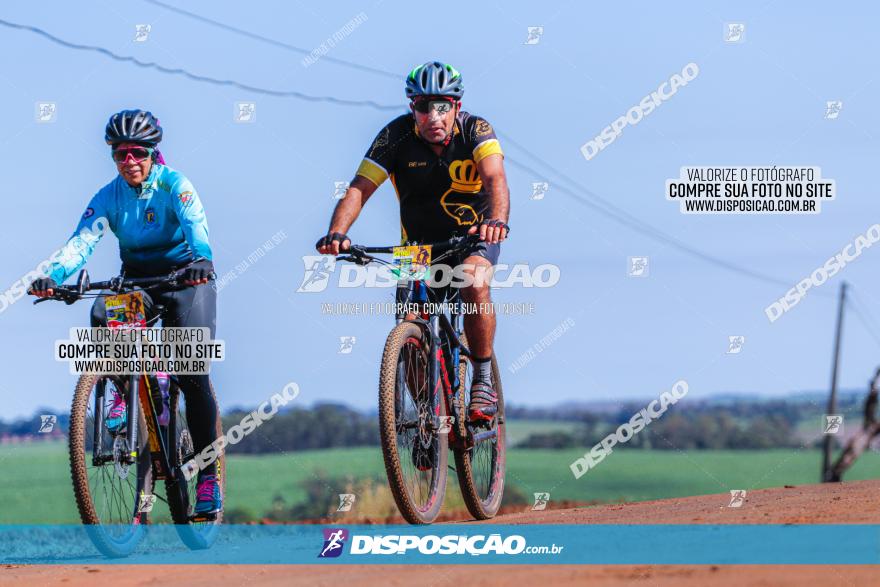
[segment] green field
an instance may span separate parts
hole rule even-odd
[[[575,433],[581,426],[578,422],[555,421],[531,420],[515,420],[507,422],[507,441],[510,446],[514,446],[527,438],[533,434],[544,434],[554,432],[558,432]]]
[[[575,481],[568,464],[582,454],[582,450],[537,450],[511,449],[508,454],[508,484],[529,498],[533,492],[550,491],[552,500],[618,502],[726,492],[731,489],[749,489],[816,483],[819,475],[820,453],[813,450],[732,451],[671,451],[617,450],[584,476]],[[326,488],[327,502],[335,501],[335,494],[347,492],[343,478],[384,477],[384,468],[378,447],[319,450],[273,455],[229,457],[226,509],[242,509],[256,517],[274,507],[288,507],[302,502],[307,496],[303,483],[317,478]],[[74,523],[78,521],[69,478],[66,444],[55,442],[0,446],[0,524],[43,523]],[[847,480],[880,478],[880,455],[870,452],[862,456],[847,476]],[[528,431],[536,431],[547,424],[530,422]],[[511,425],[511,437],[525,433]],[[157,504],[157,511],[165,512],[164,504]]]

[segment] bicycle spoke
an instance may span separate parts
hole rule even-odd
[[[135,470],[130,469],[125,477],[120,477],[117,467],[117,461],[121,458],[129,459],[125,434],[114,436],[106,429],[101,432],[101,446],[95,446],[94,428],[96,416],[94,408],[96,384],[92,389],[85,415],[84,428],[85,441],[83,448],[86,476],[91,497],[91,503],[98,520],[108,533],[116,539],[123,539],[132,531],[130,528],[137,514],[141,490],[148,493],[143,477],[146,473],[137,471],[142,465],[138,462],[129,464]],[[112,403],[110,399],[113,389],[119,391],[119,387],[113,380],[106,380],[105,395],[99,408],[102,412],[104,422],[108,417]],[[120,450],[115,446],[116,442],[123,443],[126,450]],[[93,454],[100,458],[98,464],[93,463]],[[104,454],[109,454],[113,457],[104,461]]]
[[[461,429],[474,444],[463,452],[456,453],[456,459],[459,466],[459,482],[467,506],[471,514],[478,519],[488,519],[494,516],[500,506],[503,491],[505,454],[503,399],[499,375],[493,359],[493,373],[499,398],[497,409],[491,420],[477,423],[466,423]],[[465,418],[469,400],[474,367],[470,359],[464,359],[459,372],[460,380],[458,409],[461,416]]]
[[[435,479],[435,466],[425,471],[419,470],[414,463],[414,452],[424,451],[428,453],[437,450],[435,435],[431,426],[430,396],[427,379],[427,358],[421,347],[409,341],[401,350],[398,368],[403,370],[403,377],[397,381],[403,386],[396,391],[401,409],[396,425],[399,460],[404,476],[408,492],[418,509],[424,510],[429,507]]]

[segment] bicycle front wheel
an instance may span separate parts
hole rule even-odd
[[[429,380],[429,347],[419,326],[410,322],[402,322],[395,327],[388,336],[383,354],[380,372],[379,400],[380,433],[386,472],[391,490],[398,508],[405,520],[412,524],[427,524],[433,522],[438,516],[446,489],[448,452],[446,434],[439,433],[440,423],[445,416],[444,402],[439,397],[435,402]]]
[[[100,552],[110,557],[123,557],[132,553],[144,535],[144,525],[148,523],[149,512],[155,500],[153,493],[154,479],[147,442],[147,426],[139,409],[137,454],[133,456],[128,451],[128,426],[124,425],[112,430],[106,424],[113,401],[117,395],[129,401],[127,380],[118,377],[91,375],[82,375],[76,386],[70,414],[69,446],[70,468],[74,494],[81,519],[92,541]]]

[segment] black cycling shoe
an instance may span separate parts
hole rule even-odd
[[[475,380],[472,384],[470,401],[468,409],[468,418],[470,422],[488,421],[492,420],[497,410],[497,395],[491,383],[480,380]]]

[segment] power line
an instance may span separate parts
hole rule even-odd
[[[106,56],[116,61],[130,63],[142,68],[151,69],[167,74],[184,76],[192,80],[221,86],[236,87],[250,92],[279,97],[292,97],[312,102],[325,102],[348,106],[366,106],[382,111],[403,110],[403,105],[385,105],[367,100],[350,100],[327,96],[315,96],[296,91],[285,91],[268,89],[249,85],[232,80],[224,80],[196,74],[180,68],[169,68],[153,62],[145,62],[130,56],[119,55],[103,47],[79,44],[63,40],[37,27],[15,23],[0,19],[0,25],[10,28],[28,31],[39,35],[56,44],[75,50],[95,52]]]
[[[870,337],[880,346],[880,338],[866,321],[864,315],[860,311],[858,306],[852,306],[852,310],[854,314],[862,323]]]
[[[594,204],[563,187],[563,191],[578,202],[594,209],[615,221],[635,231],[645,233],[650,238],[664,243],[703,260],[754,279],[760,280],[787,288],[791,287],[791,282],[765,275],[701,252],[633,216],[592,192],[583,188],[576,182],[506,135],[498,133],[500,137],[564,179],[594,200],[601,202],[602,206]],[[207,17],[174,7],[158,0],[144,0],[145,2],[163,7],[199,21],[273,45],[300,53],[310,53],[304,49],[211,19]],[[332,60],[337,63],[360,70],[401,79],[402,77],[386,71],[342,60]],[[534,173],[528,166],[509,158],[509,163]]]
[[[880,347],[880,336],[878,336],[880,329],[876,320],[870,312],[867,305],[863,301],[860,295],[851,295],[851,302],[853,312],[862,323],[868,333]]]
[[[571,184],[576,190],[567,190],[564,185],[561,190],[579,203],[590,207],[609,218],[624,226],[700,259],[745,276],[789,289],[792,282],[772,277],[707,254],[693,248],[634,216],[581,186],[575,181],[506,135],[498,133],[505,142],[512,144],[528,156]],[[159,0],[144,0],[145,2],[159,6],[199,21],[275,46],[303,54],[310,54],[307,50],[249,31],[232,26],[198,14],[175,7]],[[395,78],[403,78],[391,72],[351,62],[324,57],[332,62],[359,70]],[[511,164],[533,173],[531,168],[513,159],[507,158]],[[599,204],[595,204],[578,195],[575,191],[580,191]]]
[[[220,22],[212,19],[157,0],[144,0],[145,2],[156,5],[198,21],[263,42],[270,45],[301,54],[310,55],[312,51],[280,41],[249,31]],[[404,79],[404,77],[396,73],[323,55],[323,60],[354,69],[364,71],[398,80]]]
[[[593,209],[620,224],[651,239],[664,243],[703,261],[742,275],[771,284],[790,288],[793,282],[772,277],[699,251],[630,214],[590,191],[503,133],[497,133],[502,138],[576,188],[570,189],[563,185],[559,189],[579,203]],[[117,61],[130,63],[143,68],[153,69],[162,73],[183,76],[195,81],[239,88],[256,93],[280,97],[292,97],[314,102],[325,102],[348,106],[366,106],[382,111],[399,110],[402,106],[386,105],[367,100],[349,100],[328,96],[314,96],[295,91],[281,91],[255,87],[232,80],[222,80],[192,73],[180,68],[168,68],[153,62],[143,62],[133,57],[118,55],[103,47],[78,44],[63,40],[37,27],[19,24],[0,19],[0,24],[11,28],[30,31],[66,48],[100,53]],[[299,52],[306,50],[215,21],[165,4],[156,0],[144,0],[231,31],[275,45]],[[333,61],[371,73],[391,74],[384,71],[341,60]],[[541,177],[547,176],[524,164],[508,157],[508,161],[513,165]],[[828,297],[827,293],[816,291],[816,295]],[[578,191],[588,196],[583,197]]]
[[[691,247],[623,210],[594,193],[582,187],[574,180],[552,166],[505,134],[497,133],[505,142],[513,145],[525,154],[574,186],[576,190],[570,189],[563,185],[557,184],[553,187],[565,193],[579,203],[590,207],[609,218],[654,240],[661,242],[702,260],[745,276],[790,289],[794,282],[780,279],[763,274],[702,252]],[[510,163],[539,177],[547,176],[522,163],[509,159]],[[577,191],[586,194],[593,202],[577,193]]]

